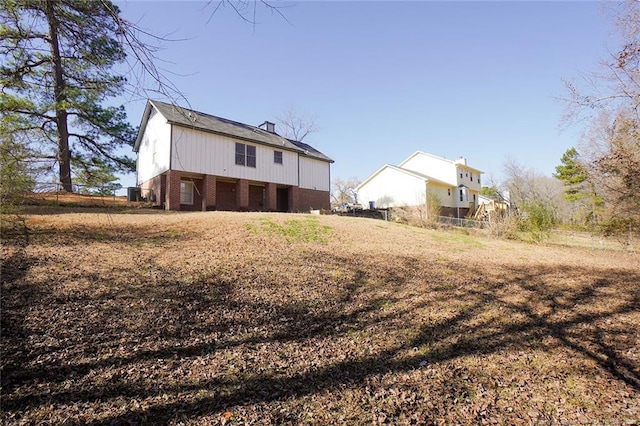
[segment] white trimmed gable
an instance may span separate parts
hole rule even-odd
[[[435,192],[444,207],[460,207],[462,203],[467,208],[470,202],[477,204],[477,196],[480,190],[480,170],[470,167],[466,163],[466,159],[462,158],[454,161],[439,157],[421,151],[417,151],[397,166],[386,164],[379,169],[366,179],[358,187],[358,200],[366,206],[370,201],[374,202],[376,207],[386,207],[420,205],[424,202],[426,191]]]

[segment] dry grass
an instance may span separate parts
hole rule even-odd
[[[348,217],[218,212],[182,214],[106,213],[46,209],[23,216],[26,225],[4,222],[2,256],[2,422],[10,424],[63,423],[74,424],[456,424],[556,424],[560,423],[637,424],[640,414],[640,257],[621,251],[529,245]]]

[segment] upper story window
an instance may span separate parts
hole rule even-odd
[[[461,170],[460,172],[460,179],[464,178],[463,177],[463,174]]]
[[[451,196],[451,189],[449,188],[447,189],[448,195],[449,196]]]
[[[277,164],[283,164],[283,155],[282,151],[274,151],[274,163]]]
[[[256,167],[256,147],[254,146],[241,143],[235,143],[235,164],[250,167]]]

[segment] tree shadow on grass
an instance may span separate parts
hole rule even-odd
[[[607,271],[575,267],[570,273],[559,267],[506,268],[497,275],[479,276],[466,265],[450,263],[448,271],[428,260],[397,256],[386,257],[382,263],[376,258],[349,258],[323,253],[322,262],[326,267],[339,266],[345,273],[329,285],[332,289],[322,301],[300,298],[290,302],[271,298],[248,298],[243,290],[252,282],[226,282],[213,275],[191,283],[172,281],[144,289],[150,293],[142,295],[125,292],[115,299],[123,305],[112,312],[94,298],[58,302],[64,306],[91,303],[106,312],[91,324],[79,316],[80,326],[92,331],[94,337],[82,335],[76,343],[104,349],[120,337],[124,349],[97,358],[76,355],[70,359],[61,357],[45,366],[34,367],[34,359],[12,365],[3,372],[3,407],[11,412],[20,412],[49,404],[79,403],[96,404],[115,398],[153,400],[144,407],[134,407],[85,422],[95,424],[160,423],[215,414],[234,407],[279,402],[326,392],[339,392],[345,387],[364,387],[373,376],[400,374],[470,356],[485,356],[511,349],[551,351],[559,348],[595,362],[603,372],[636,392],[640,389],[639,366],[616,345],[618,328],[606,325],[640,309],[638,292],[622,293],[640,281],[640,275],[625,270]],[[272,354],[300,347],[306,350],[324,345],[337,345],[335,358],[309,353],[318,363],[304,368],[289,368],[278,372],[266,371],[262,362],[277,361],[275,357],[250,361],[251,352],[261,348]],[[210,377],[170,380],[161,375],[137,382],[125,373],[134,369],[189,368],[197,361],[210,366]],[[341,352],[340,344],[373,335],[370,353]],[[122,315],[139,319],[143,325],[122,322],[125,333],[117,333],[104,322]],[[117,371],[111,380],[92,385],[86,381],[93,373]],[[465,383],[452,375],[442,392],[464,392]],[[263,287],[277,290],[281,276],[262,276]],[[17,390],[46,382],[55,391]],[[580,285],[566,286],[551,283],[565,277],[581,281]],[[217,369],[239,363],[244,369],[231,375]],[[20,355],[18,348],[6,354],[12,359]],[[138,306],[126,302],[143,300],[145,304]],[[169,395],[167,401],[157,401],[161,395]],[[71,380],[70,389],[60,385]],[[37,305],[48,301],[32,300]]]

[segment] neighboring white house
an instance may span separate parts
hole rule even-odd
[[[367,208],[373,207],[380,208],[424,205],[427,201],[427,194],[434,194],[439,201],[442,215],[456,217],[465,217],[469,212],[478,206],[482,172],[467,165],[466,159],[462,157],[454,161],[417,151],[397,166],[386,164],[379,169],[361,183],[357,188],[358,200]]]
[[[307,144],[277,135],[274,123],[266,122],[256,127],[162,102],[148,100],[134,147],[137,157],[137,184],[143,196],[168,210],[253,210],[276,211],[305,211],[330,208],[330,165],[334,161]]]

